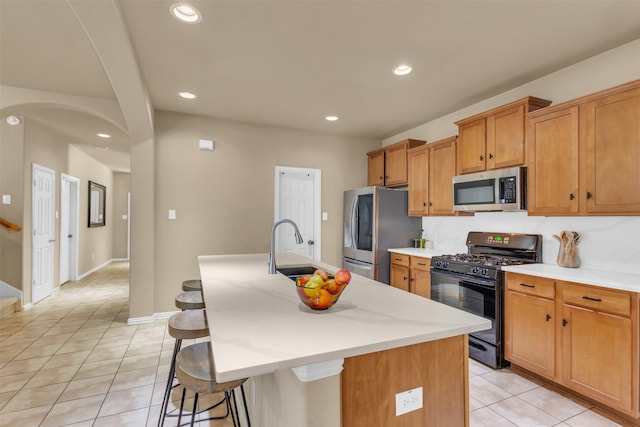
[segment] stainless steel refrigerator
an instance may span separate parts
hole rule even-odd
[[[388,248],[408,247],[412,239],[419,238],[421,234],[422,218],[408,216],[407,191],[402,189],[392,189],[381,187],[366,187],[344,192],[343,239],[343,268],[360,275],[388,284],[390,272],[390,266]]]

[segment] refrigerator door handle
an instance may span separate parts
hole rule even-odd
[[[357,193],[352,202],[351,215],[351,223],[352,243],[352,247],[355,252],[357,249],[357,242],[356,244],[358,221],[357,217],[358,211],[357,207],[358,199]]]

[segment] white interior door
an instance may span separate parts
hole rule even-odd
[[[65,174],[61,174],[60,235],[60,242],[59,249],[60,253],[59,260],[60,264],[59,269],[59,284],[63,284],[70,280],[77,280],[78,232],[79,186],[80,182],[79,179]]]
[[[32,176],[33,184],[32,193],[32,303],[35,303],[50,295],[53,289],[55,231],[54,226],[55,204],[55,171],[33,163]]]
[[[304,240],[303,244],[296,244],[294,236],[294,229],[290,225],[284,224],[278,227],[276,238],[276,252],[294,252],[313,259],[320,260],[321,253],[320,240],[320,170],[283,167],[276,167],[276,184],[275,221],[286,218],[293,220],[297,224]]]

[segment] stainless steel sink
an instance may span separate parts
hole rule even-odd
[[[286,276],[292,280],[296,281],[298,277],[308,274],[311,275],[319,268],[317,267],[309,265],[307,266],[281,267],[276,268],[276,271]]]

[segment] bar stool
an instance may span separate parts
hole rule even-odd
[[[193,280],[189,280],[183,281],[182,286],[182,290],[185,291],[202,291],[202,281],[199,279],[191,279]]]
[[[181,401],[180,416],[182,412],[186,390],[195,392],[191,424],[193,427],[199,394],[203,394],[224,392],[227,409],[227,414],[219,417],[213,417],[209,419],[224,419],[231,413],[234,427],[240,426],[240,421],[234,388],[240,387],[247,421],[251,426],[243,385],[247,378],[221,383],[215,380],[211,346],[211,342],[201,342],[184,348],[179,352],[176,361],[176,375],[180,383],[184,387]],[[182,418],[178,417],[178,426]],[[236,426],[236,417],[239,422]],[[233,406],[230,399],[233,398]]]
[[[205,306],[202,295],[202,291],[189,291],[178,294],[175,298],[175,303],[176,307],[182,310],[190,310],[203,309]]]
[[[170,335],[176,339],[165,391],[158,426],[162,426],[167,415],[167,410],[174,378],[175,372],[176,359],[181,347],[182,339],[194,339],[206,337],[209,334],[205,311],[204,309],[197,309],[179,312],[171,316],[168,322],[168,331]]]

